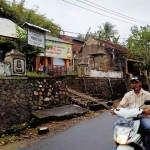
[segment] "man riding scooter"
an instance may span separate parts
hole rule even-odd
[[[150,100],[150,93],[142,89],[142,85],[140,77],[136,76],[134,78],[133,76],[131,80],[130,80],[132,91],[127,92],[122,99],[117,107],[118,108],[124,108],[128,107],[135,108],[142,106],[143,111],[144,109],[144,114],[147,115],[149,115],[150,113],[150,106],[143,105],[145,100]],[[145,145],[146,150],[150,150],[150,118],[144,117],[143,116],[140,120],[140,128],[142,135]],[[115,114],[113,109],[111,112],[113,114]]]

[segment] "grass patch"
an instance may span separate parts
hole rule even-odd
[[[27,75],[27,76],[32,77],[48,77],[49,75],[44,72],[29,72],[28,70]]]
[[[72,71],[74,72],[68,72],[67,75],[78,75],[78,72],[76,71]]]

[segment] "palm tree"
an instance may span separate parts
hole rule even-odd
[[[113,36],[114,38],[117,33],[118,35],[118,31],[114,29],[115,27],[115,25],[110,24],[112,23],[107,22],[102,24],[103,26],[104,27],[98,26],[99,30],[97,31],[98,37],[99,39],[107,41],[111,41],[111,39]]]

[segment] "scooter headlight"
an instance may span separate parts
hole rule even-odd
[[[120,144],[126,144],[128,139],[128,136],[126,135],[118,135],[118,136],[116,140],[117,143]]]

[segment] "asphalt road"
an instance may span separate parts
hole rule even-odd
[[[55,135],[37,142],[38,143],[34,143],[32,147],[29,147],[29,146],[19,149],[20,150],[111,150],[115,149],[115,144],[113,140],[113,125],[117,118],[115,115],[111,115],[110,112],[106,112],[102,114],[101,114],[95,118],[82,122],[66,130]]]

